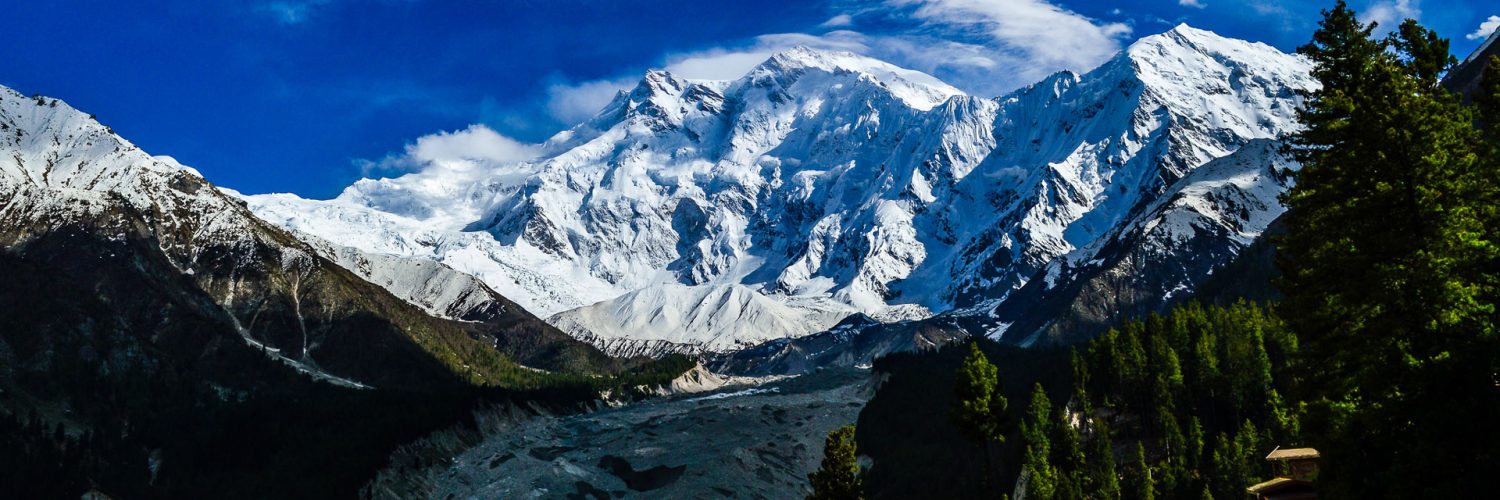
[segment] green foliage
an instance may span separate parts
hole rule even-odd
[[[1298,345],[1271,311],[1245,302],[1222,308],[1187,304],[1166,315],[1129,322],[1089,343],[1073,360],[1074,395],[1065,407],[1054,410],[1044,391],[1035,391],[1022,429],[1027,445],[1028,495],[1036,498],[1197,497],[1206,492],[1221,498],[1236,498],[1261,475],[1258,457],[1271,440],[1288,444],[1297,441],[1295,412],[1283,407],[1276,388],[1291,381],[1277,378]],[[1113,449],[1135,446],[1137,452],[1123,472],[1115,469]]]
[[[856,460],[857,454],[855,438],[855,426],[847,425],[829,433],[825,441],[824,456],[819,469],[808,476],[813,488],[813,493],[806,498],[810,500],[852,500],[864,498],[864,489],[861,469]]]
[[[1054,418],[1051,402],[1042,386],[1038,383],[1033,391],[1027,408],[1025,420],[1022,426],[1022,434],[1026,444],[1024,459],[1023,473],[1026,477],[1026,490],[1029,498],[1048,499],[1055,498],[1059,481],[1058,472],[1052,465],[1052,445],[1051,438],[1058,423]]]
[[[1481,82],[1479,90],[1476,95],[1474,101],[1479,113],[1486,144],[1488,149],[1486,156],[1492,164],[1495,160],[1495,154],[1500,151],[1500,56],[1491,56],[1486,66]]]
[[[1312,43],[1299,50],[1314,62],[1322,88],[1309,94],[1301,117],[1307,129],[1297,137],[1295,151],[1304,168],[1284,200],[1289,208],[1287,236],[1280,242],[1284,317],[1304,343],[1298,397],[1308,403],[1310,435],[1322,436],[1327,488],[1341,496],[1418,496],[1478,490],[1485,479],[1464,471],[1500,468],[1500,461],[1492,452],[1464,458],[1450,452],[1456,449],[1495,449],[1498,438],[1482,426],[1500,416],[1500,391],[1494,385],[1500,351],[1495,328],[1500,278],[1499,178],[1493,134],[1487,141],[1475,126],[1476,114],[1436,82],[1453,61],[1446,41],[1410,20],[1382,40],[1371,37],[1372,30],[1341,2],[1325,14]],[[1484,119],[1486,97],[1481,89],[1479,117]]]
[[[953,424],[951,413],[955,391],[942,389],[955,387],[959,368],[971,352],[967,345],[956,345],[935,351],[897,353],[875,360],[873,370],[886,376],[878,391],[861,412],[857,428],[860,452],[873,460],[865,478],[868,494],[885,498],[993,498],[1014,490],[1014,483],[1021,470],[1025,441],[1015,429],[1008,433],[1005,446],[990,446],[995,468],[987,468],[984,450],[968,441]],[[976,338],[980,350],[994,363],[1005,397],[1014,404],[1009,405],[1010,422],[1021,422],[1034,383],[1041,382],[1048,390],[1065,391],[1068,386],[1068,351],[1051,348],[1023,348]]]
[[[950,415],[955,425],[967,439],[984,445],[990,442],[1004,442],[1006,430],[1005,419],[1008,403],[1001,390],[996,368],[980,350],[977,343],[970,343],[970,352],[957,372],[953,405]]]
[[[1008,401],[1004,393],[997,369],[980,349],[978,342],[970,342],[969,353],[955,374],[954,394],[950,416],[955,428],[968,440],[978,444],[984,455],[985,473],[981,479],[986,489],[993,488],[995,471],[991,448],[993,444],[1003,444],[1013,425],[1008,413]]]
[[[1154,500],[1156,488],[1152,474],[1151,465],[1147,458],[1143,442],[1137,442],[1132,460],[1132,466],[1127,475],[1128,485],[1126,492],[1130,498],[1141,500]]]

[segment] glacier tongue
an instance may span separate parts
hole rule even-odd
[[[434,259],[467,274],[584,338],[651,340],[716,350],[815,331],[823,321],[788,321],[809,314],[797,301],[823,301],[878,318],[919,318],[946,311],[987,311],[1013,294],[1059,258],[1104,242],[1200,166],[1252,143],[1294,132],[1298,93],[1314,86],[1307,61],[1271,48],[1183,26],[1145,38],[1088,74],[1062,73],[995,100],[967,96],[932,77],[857,55],[798,48],[776,55],[734,82],[692,81],[654,70],[589,120],[541,144],[536,160],[508,163],[471,159],[433,161],[420,171],[395,178],[361,180],[333,201],[313,201],[280,194],[244,197],[260,217],[362,251]],[[705,312],[755,317],[753,329],[712,317]],[[708,295],[726,300],[704,305]]]

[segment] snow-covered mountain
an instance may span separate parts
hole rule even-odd
[[[96,342],[93,347],[121,356],[117,370],[139,365],[146,375],[178,363],[194,364],[215,358],[215,370],[230,372],[246,365],[245,356],[267,356],[316,379],[350,387],[426,385],[463,381],[494,385],[519,362],[555,368],[606,368],[612,361],[539,320],[471,277],[429,261],[363,253],[301,238],[254,216],[242,202],[208,183],[195,171],[167,157],[149,155],[90,116],[53,98],[25,96],[0,86],[0,265],[5,273],[48,277],[8,282],[0,296],[74,295],[50,314],[3,308],[7,332],[31,332],[48,342]],[[112,350],[131,341],[140,346]],[[49,369],[45,360],[29,368]]]
[[[1189,175],[1207,163],[1294,131],[1298,92],[1314,86],[1307,61],[1266,46],[1183,26],[1144,38],[1088,74],[1060,73],[1009,95],[991,99],[965,95],[935,78],[854,54],[797,49],[778,54],[734,81],[692,81],[654,70],[591,119],[548,140],[534,160],[509,163],[472,159],[436,162],[404,177],[360,180],[332,201],[312,201],[288,195],[249,196],[246,202],[263,218],[361,251],[429,258],[474,275],[494,289],[586,338],[679,341],[713,350],[810,332],[803,304],[835,303],[884,321],[919,319],[935,313],[972,318],[989,333],[1016,335],[998,324],[1019,322],[1002,311],[1029,306],[1009,298],[1038,279],[1076,280],[1083,274],[1061,272],[1091,262],[1118,241],[1139,241],[1148,254],[1174,258],[1179,251],[1205,252],[1208,269],[1237,250],[1238,238],[1203,239],[1180,228],[1226,227],[1241,235],[1258,232],[1267,221],[1261,209],[1205,210],[1201,202],[1163,208],[1164,198],[1218,200],[1222,197],[1266,200],[1262,193],[1233,194],[1240,189],[1281,189]],[[700,297],[715,294],[734,299],[703,310]],[[764,320],[735,322],[711,318],[730,313]],[[1149,222],[1165,210],[1175,223]],[[1181,273],[1185,285],[1207,272]]]

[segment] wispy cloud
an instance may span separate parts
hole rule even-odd
[[[837,28],[848,27],[853,24],[853,17],[849,14],[841,14],[834,16],[818,26],[825,28]]]
[[[1476,31],[1464,37],[1469,40],[1482,40],[1488,37],[1498,29],[1500,29],[1500,16],[1492,15],[1482,22]]]
[[[744,43],[663,55],[656,66],[689,79],[727,80],[737,78],[777,52],[798,46],[855,52],[935,75],[975,95],[996,96],[1060,70],[1088,71],[1121,49],[1121,41],[1131,33],[1131,27],[1124,23],[1099,21],[1042,0],[890,0],[859,12],[839,14],[803,33],[777,33],[760,35]],[[614,78],[552,86],[548,90],[548,108],[553,117],[568,124],[591,115],[608,102],[615,92],[635,83],[639,73]],[[852,31],[862,15],[875,15],[898,20],[903,29],[877,32]]]
[[[1012,65],[1029,79],[1062,69],[1085,71],[1093,68],[1119,50],[1121,39],[1131,33],[1131,27],[1123,23],[1100,22],[1043,0],[890,0],[893,6],[917,6],[912,15],[926,22],[940,33],[949,33],[953,30],[978,30],[989,37],[988,44],[995,50],[996,58]]]
[[[554,83],[547,88],[547,112],[558,121],[571,124],[590,118],[595,114],[621,90],[633,84],[636,79],[626,78],[620,78],[576,83]]]
[[[296,25],[307,21],[314,12],[329,4],[332,0],[278,0],[260,4],[259,10],[269,14],[280,23],[287,25]]]
[[[1178,0],[1178,4],[1181,6],[1202,9],[1208,6],[1200,0]]]
[[[1373,22],[1378,23],[1377,32],[1382,34],[1391,31],[1406,19],[1420,19],[1421,15],[1420,2],[1416,0],[1382,0],[1374,3],[1360,14],[1361,21],[1368,23]]]
[[[819,35],[796,33],[771,34],[755,37],[749,44],[735,47],[715,47],[702,50],[667,54],[660,61],[658,67],[683,78],[703,80],[728,80],[738,78],[776,53],[797,46],[806,46],[828,50],[869,52],[864,36],[856,32],[841,30]],[[581,82],[557,83],[547,88],[547,111],[555,119],[563,123],[572,124],[592,116],[611,100],[617,92],[631,87],[639,81],[641,75],[637,72],[611,78]]]

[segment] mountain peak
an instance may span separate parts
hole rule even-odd
[[[823,50],[805,46],[797,46],[775,54],[753,69],[742,79],[751,82],[767,79],[783,80],[796,78],[802,73],[808,71],[818,71],[832,74],[847,73],[862,75],[884,87],[907,104],[921,110],[928,110],[956,95],[966,95],[962,91],[937,78],[922,72],[904,68],[870,57],[846,51]]]
[[[1151,57],[1156,54],[1182,54],[1167,49],[1173,47],[1201,53],[1217,59],[1237,59],[1255,55],[1269,56],[1292,57],[1269,45],[1225,37],[1214,32],[1193,27],[1184,22],[1165,32],[1144,37],[1131,44],[1125,51],[1130,57],[1138,59],[1145,58],[1153,62],[1162,62]]]
[[[0,136],[0,149],[10,149],[14,152],[0,161],[0,186],[11,180],[19,183],[100,191],[126,187],[136,171],[147,170],[172,174],[183,172],[201,178],[196,171],[166,157],[152,157],[102,123],[94,116],[79,110],[58,99],[38,94],[28,97],[11,88],[0,86],[0,123],[4,124],[5,135]]]

